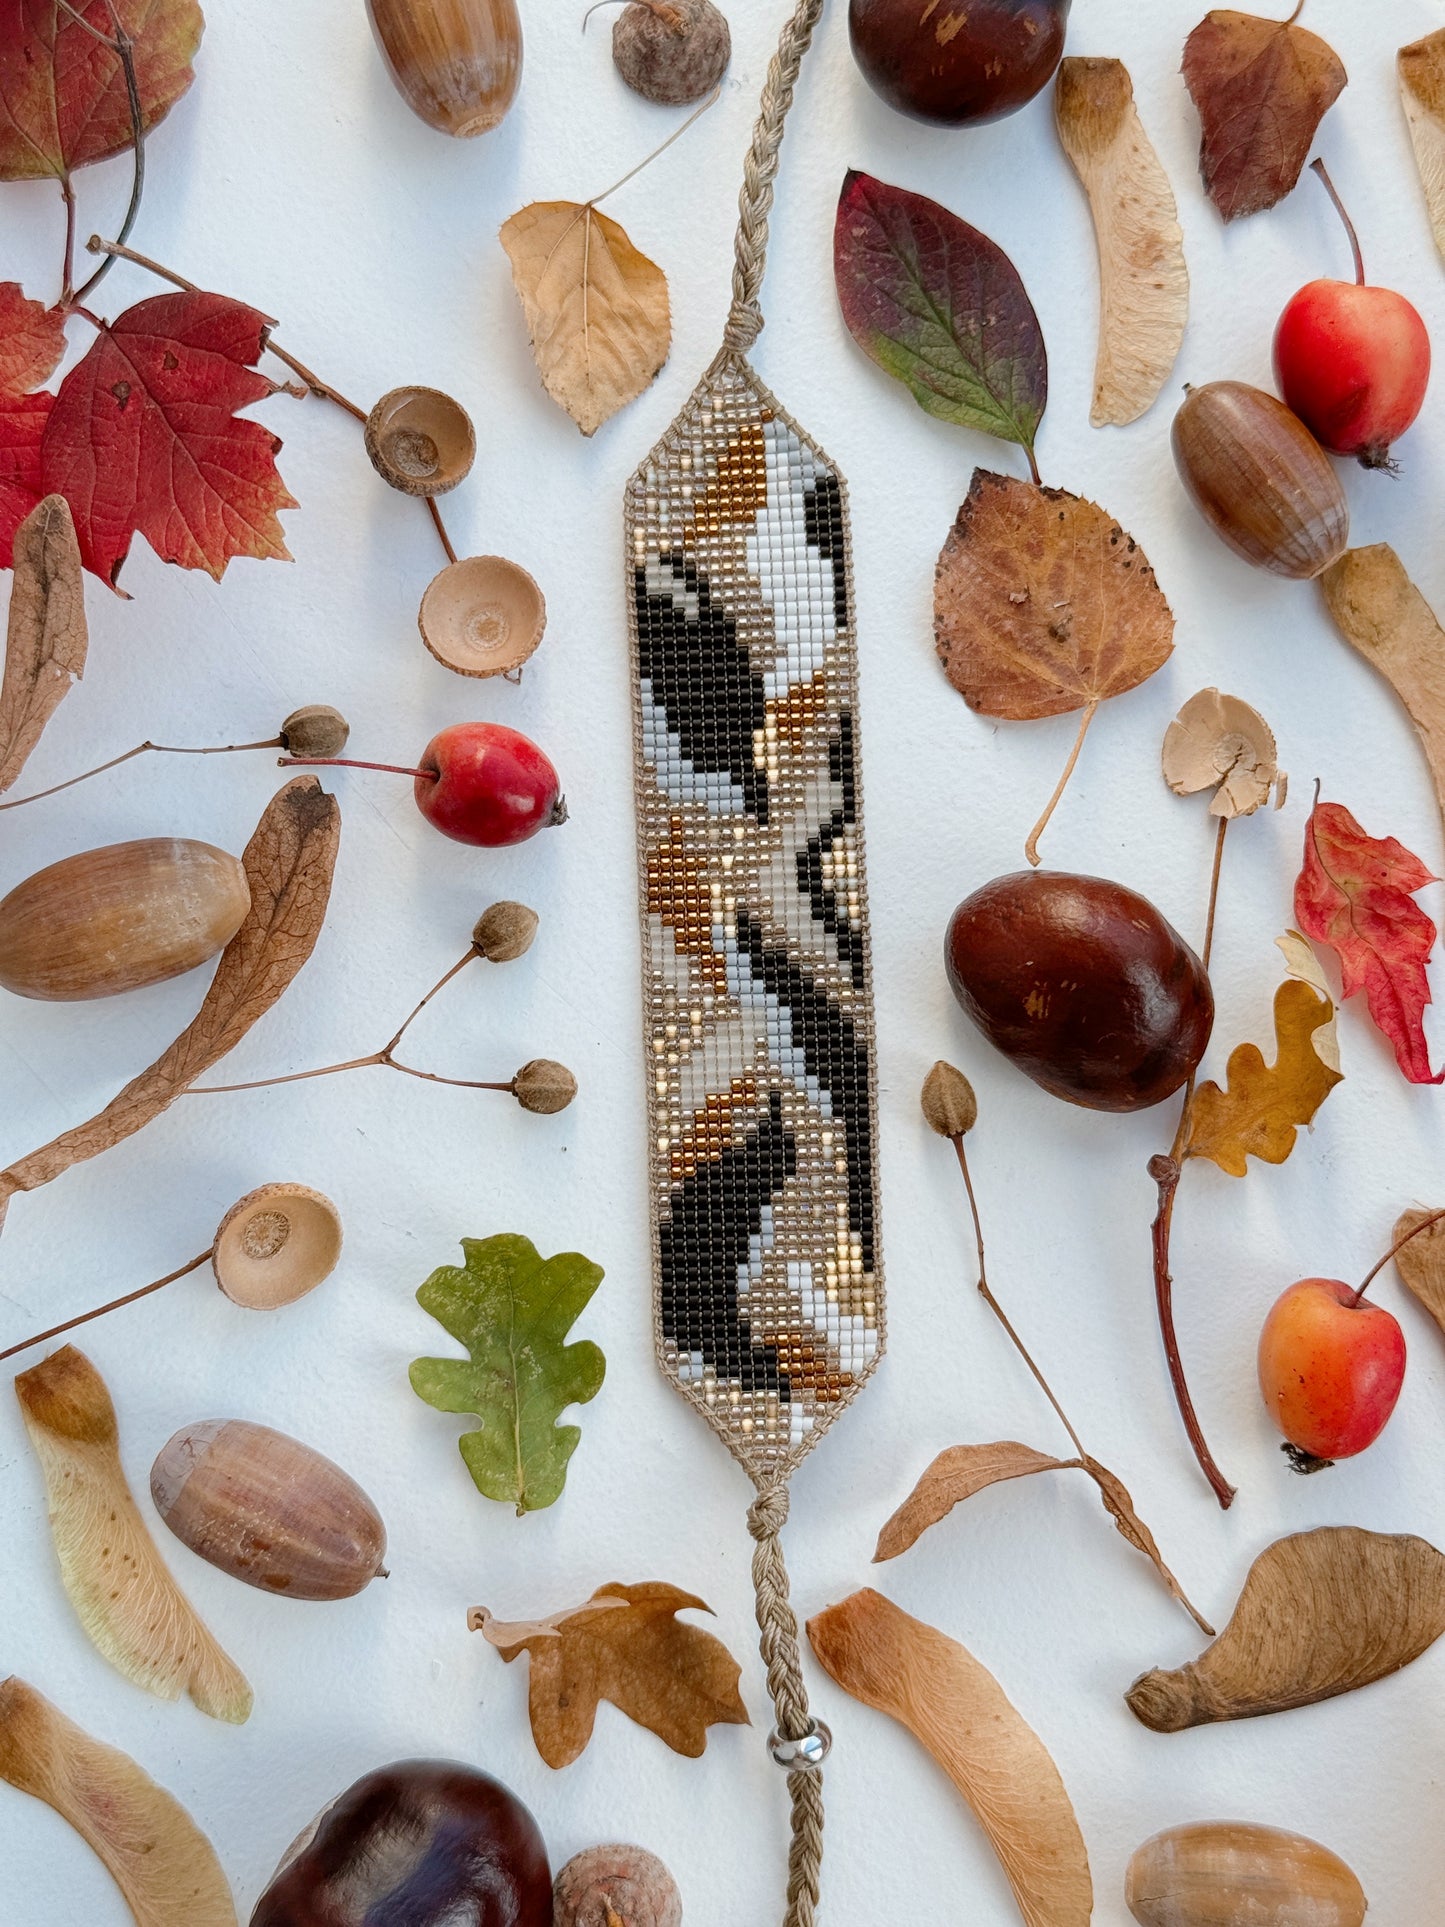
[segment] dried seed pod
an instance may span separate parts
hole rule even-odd
[[[32,875],[0,901],[0,986],[32,999],[67,1001],[101,998],[168,980],[214,957],[238,930],[250,907],[250,893],[241,861],[210,844],[186,839],[152,838],[106,846],[63,859]]]
[[[1200,691],[1183,706],[1169,726],[1163,742],[1161,760],[1166,785],[1180,797],[1215,789],[1209,814],[1227,819],[1256,812],[1275,794],[1275,808],[1284,807],[1288,779],[1279,769],[1275,736],[1263,716],[1243,700],[1210,687]]]
[[[577,1094],[577,1080],[567,1068],[554,1060],[539,1059],[530,1061],[517,1072],[512,1083],[513,1094],[524,1109],[541,1114],[552,1114],[567,1108]]]
[[[349,725],[340,712],[329,705],[314,704],[300,707],[289,714],[282,723],[279,733],[288,755],[305,758],[341,755],[349,738]]]
[[[273,1429],[239,1420],[213,1420],[186,1427],[167,1441],[152,1466],[149,1486],[160,1518],[195,1553],[228,1574],[259,1589],[302,1600],[327,1601],[354,1596],[381,1572],[386,1548],[385,1527],[371,1499],[347,1473],[317,1451]]]
[[[1259,1825],[1226,1822],[1180,1826],[1157,1834],[1135,1852],[1126,1871],[1125,1902],[1140,1927],[1228,1927],[1248,1921],[1252,1927],[1361,1927],[1368,1906],[1360,1883],[1346,1863],[1327,1848],[1304,1836]]]
[[[649,100],[662,105],[681,105],[699,100],[719,83],[731,57],[731,37],[728,22],[711,0],[631,0],[613,27],[612,52],[617,71],[629,87]]]
[[[457,137],[474,137],[496,126],[510,108],[520,80],[523,54],[522,29],[515,0],[366,0],[374,35],[396,88],[413,112],[437,131]]]
[[[943,1060],[938,1060],[927,1076],[921,1094],[922,1111],[931,1129],[941,1136],[955,1138],[965,1135],[973,1128],[977,1118],[977,1101],[972,1086],[964,1074]]]
[[[433,579],[422,598],[418,620],[424,644],[437,660],[457,673],[478,678],[515,673],[540,644],[546,625],[546,604],[538,584],[526,570],[502,556],[468,557],[448,565]]]
[[[440,390],[423,386],[404,386],[388,392],[375,403],[365,423],[364,442],[373,467],[392,488],[414,496],[431,497],[453,490],[469,474],[476,454],[475,433],[471,419],[458,402]]]
[[[478,919],[473,931],[473,944],[477,951],[488,960],[495,962],[516,960],[530,949],[540,921],[537,913],[519,902],[505,900],[492,904]]]
[[[272,1309],[294,1302],[321,1283],[337,1265],[342,1246],[342,1225],[335,1205],[322,1194],[300,1184],[281,1182],[258,1187],[231,1207],[218,1228],[211,1258],[218,1285],[232,1302],[249,1309]]]
[[[1333,464],[1303,423],[1276,398],[1243,383],[1221,380],[1190,391],[1175,417],[1171,436],[1176,465],[1192,501],[1222,540],[1246,561],[1286,577],[1308,579],[1322,574],[1346,550],[1350,515],[1344,490]]]
[[[567,1862],[555,1879],[553,1927],[681,1927],[683,1915],[680,1893],[671,1873],[655,1854],[632,1844],[607,1844],[585,1849]]]

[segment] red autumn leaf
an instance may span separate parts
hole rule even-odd
[[[0,0],[0,180],[67,177],[76,168],[125,152],[133,143],[133,126],[123,68],[115,52],[95,35],[113,36],[113,21],[105,0],[81,0],[78,8],[96,32],[67,15],[55,0]],[[131,40],[143,127],[149,131],[188,88],[204,22],[197,0],[116,0],[116,11]]]
[[[12,567],[14,535],[20,524],[46,493],[40,485],[42,440],[55,397],[45,391],[30,395],[0,395],[0,570]]]
[[[1392,1045],[1402,1074],[1413,1084],[1445,1082],[1445,1072],[1432,1074],[1423,1028],[1423,1011],[1432,1000],[1425,970],[1436,935],[1436,926],[1413,900],[1413,894],[1435,879],[1418,858],[1394,838],[1370,838],[1343,805],[1317,802],[1306,829],[1304,863],[1295,888],[1295,915],[1302,932],[1329,945],[1340,959],[1345,998],[1364,990],[1371,1016]]]
[[[27,297],[17,282],[0,282],[0,394],[17,395],[42,386],[57,366],[65,349],[65,326],[63,314]]]
[[[255,309],[225,297],[197,291],[156,296],[128,310],[102,329],[86,356],[63,380],[44,436],[40,494],[61,493],[71,506],[86,567],[114,585],[135,533],[142,533],[161,559],[220,577],[232,556],[289,559],[276,511],[296,506],[273,464],[281,441],[260,423],[235,419],[235,411],[279,392],[275,384],[253,369],[266,343],[270,322]]]

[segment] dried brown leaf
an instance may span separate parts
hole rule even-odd
[[[1209,1637],[1214,1631],[1197,1612],[1163,1560],[1151,1532],[1137,1514],[1130,1494],[1118,1477],[1089,1455],[1059,1459],[1012,1440],[982,1445],[963,1445],[943,1451],[927,1468],[910,1495],[883,1526],[874,1552],[874,1563],[885,1562],[908,1550],[926,1530],[943,1519],[955,1506],[993,1484],[1058,1469],[1082,1469],[1094,1482],[1120,1534],[1151,1561],[1166,1587]]]
[[[1321,577],[1328,609],[1344,639],[1386,679],[1407,711],[1422,741],[1443,820],[1445,816],[1445,632],[1393,549],[1384,543],[1348,550]]]
[[[85,1841],[113,1877],[139,1927],[237,1927],[231,1892],[211,1844],[179,1803],[124,1753],[91,1737],[28,1684],[13,1676],[0,1684],[0,1779],[51,1806]]]
[[[1445,257],[1445,27],[1401,49],[1397,61],[1400,90],[1435,240],[1440,252]]]
[[[716,1723],[749,1724],[738,1689],[740,1669],[720,1640],[706,1630],[677,1621],[679,1610],[710,1610],[702,1600],[663,1582],[602,1586],[585,1605],[536,1621],[500,1622],[485,1608],[474,1608],[467,1618],[470,1629],[479,1630],[510,1664],[523,1650],[530,1654],[529,1717],[538,1752],[552,1768],[564,1767],[579,1757],[591,1740],[598,1703],[606,1699],[681,1755],[697,1758],[705,1751],[708,1727]]]
[[[1096,234],[1100,267],[1100,326],[1091,422],[1096,425],[1131,423],[1150,408],[1175,364],[1188,318],[1189,282],[1175,200],[1168,177],[1139,119],[1130,74],[1119,59],[1069,56],[1060,65],[1055,92],[1056,119],[1062,143],[1088,194]]]
[[[935,577],[935,640],[948,678],[972,709],[986,715],[1024,721],[1074,711],[1131,690],[1159,669],[1172,652],[1173,617],[1143,551],[1099,506],[1062,490],[979,469],[940,555]]]
[[[1177,795],[1185,796],[1216,787],[1209,814],[1227,819],[1256,812],[1275,792],[1277,808],[1283,806],[1288,782],[1278,769],[1276,738],[1263,716],[1244,701],[1211,687],[1198,692],[1181,709],[1166,732],[1161,755],[1166,785]]]
[[[65,1587],[86,1633],[99,1652],[128,1679],[168,1701],[186,1691],[203,1713],[235,1723],[245,1722],[253,1705],[250,1686],[192,1609],[164,1563],[135,1504],[121,1465],[115,1409],[104,1382],[89,1358],[68,1345],[13,1381],[26,1427],[45,1479],[51,1528]]]
[[[1395,1255],[1394,1263],[1402,1281],[1441,1327],[1445,1331],[1445,1220],[1441,1220],[1415,1238]],[[1394,1226],[1392,1242],[1399,1242],[1436,1213],[1431,1209],[1409,1209],[1401,1215]]]
[[[1418,1536],[1386,1536],[1355,1527],[1331,1527],[1285,1537],[1266,1549],[1252,1565],[1229,1625],[1199,1659],[1175,1671],[1155,1670],[1138,1678],[1125,1697],[1138,1720],[1158,1733],[1209,1723],[1257,1716],[1310,1704],[1362,1687],[1398,1671],[1423,1653],[1445,1630],[1445,1556]]]
[[[0,794],[16,781],[50,718],[84,669],[88,642],[81,557],[70,508],[63,497],[50,494],[35,507],[16,530],[3,679],[0,683]]]
[[[572,416],[585,436],[590,436],[619,409],[646,390],[667,360],[672,336],[667,281],[660,267],[634,247],[622,226],[587,203],[533,203],[508,219],[500,232],[529,331],[532,349],[547,392]]]
[[[1325,41],[1292,21],[1264,18],[1232,10],[1215,10],[1191,33],[1184,49],[1183,74],[1201,119],[1200,167],[1206,191],[1226,222],[1271,207],[1295,187],[1320,121],[1348,82],[1345,67]]]
[[[312,953],[325,917],[339,839],[340,819],[336,801],[310,775],[292,779],[272,797],[242,857],[252,902],[247,917],[224,951],[198,1015],[159,1059],[126,1086],[100,1113],[0,1172],[0,1225],[11,1196],[46,1184],[74,1164],[96,1156],[148,1124],[233,1047],[282,994]]]
[[[1088,1927],[1094,1902],[1087,1853],[1070,1800],[1053,1759],[989,1672],[962,1645],[905,1613],[873,1589],[863,1589],[809,1620],[807,1630],[815,1655],[836,1683],[855,1698],[897,1720],[914,1735],[948,1775],[981,1824],[1004,1869],[1027,1927]]]

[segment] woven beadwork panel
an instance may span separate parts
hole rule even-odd
[[[859,791],[850,566],[844,488],[836,472],[738,358],[722,357],[629,485],[626,518],[637,707],[637,778],[651,1140],[656,1332],[661,1368],[753,1472],[775,1474],[799,1460],[867,1379],[883,1347],[883,1299],[877,1206],[872,1003]]]

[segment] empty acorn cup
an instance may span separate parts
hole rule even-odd
[[[459,403],[443,392],[426,386],[404,386],[388,392],[377,401],[365,423],[365,444],[371,464],[391,487],[414,496],[433,497],[455,488],[470,472],[476,453],[475,433],[471,419]]]
[[[324,1281],[336,1267],[342,1249],[342,1225],[336,1206],[321,1193],[298,1183],[276,1182],[259,1187],[238,1200],[222,1218],[212,1245],[182,1266],[158,1280],[0,1351],[0,1359],[8,1358],[152,1294],[210,1262],[222,1293],[234,1304],[252,1310],[276,1309],[298,1300]]]
[[[503,674],[515,679],[542,639],[546,623],[546,603],[536,580],[519,565],[498,555],[463,558],[446,566],[430,583],[421,601],[418,625],[427,648],[440,663],[459,674],[481,678]]]

